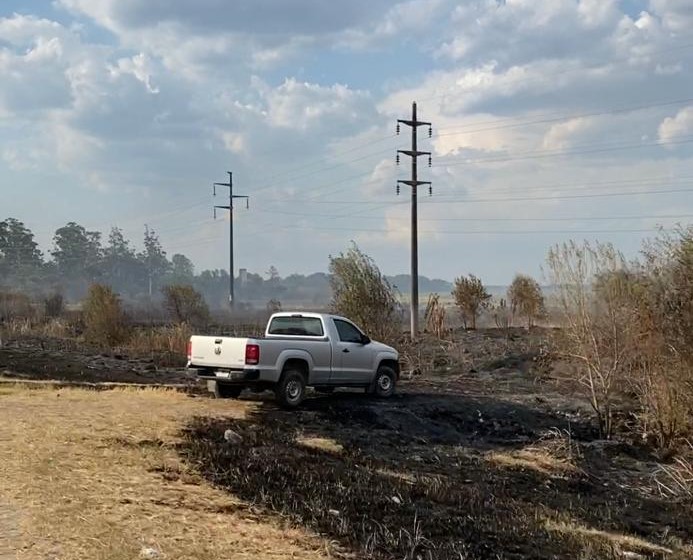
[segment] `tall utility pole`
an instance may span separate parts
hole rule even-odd
[[[229,305],[233,308],[235,303],[234,296],[234,238],[233,227],[234,223],[233,216],[233,203],[234,199],[241,198],[246,199],[246,209],[249,205],[248,200],[250,198],[246,195],[233,195],[233,183],[232,172],[227,172],[229,176],[229,183],[213,183],[213,190],[214,196],[216,196],[216,186],[229,187],[229,205],[214,205],[214,216],[216,220],[216,209],[225,209],[229,210],[229,241],[230,245],[229,254],[229,274],[230,278],[229,289]]]
[[[413,102],[411,120],[397,119],[397,135],[400,131],[400,123],[412,128],[411,150],[397,150],[397,163],[399,163],[399,154],[403,154],[411,157],[411,180],[398,180],[396,190],[399,195],[400,183],[411,186],[411,338],[413,342],[418,338],[418,323],[419,301],[418,284],[418,227],[417,204],[417,191],[419,185],[429,185],[429,195],[433,194],[430,181],[418,181],[418,172],[417,167],[418,157],[426,154],[429,158],[428,162],[431,166],[431,153],[426,151],[418,151],[417,146],[417,131],[419,126],[429,126],[429,139],[432,134],[431,123],[417,120],[417,103]]]

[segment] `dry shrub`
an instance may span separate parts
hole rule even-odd
[[[693,425],[693,228],[679,230],[675,235],[662,236],[645,246],[645,262],[627,265],[622,256],[609,245],[577,245],[572,242],[552,249],[548,260],[552,282],[557,288],[564,326],[560,342],[562,353],[581,364],[580,381],[586,388],[603,434],[608,437],[612,430],[613,403],[616,396],[635,395],[639,409],[639,425],[643,437],[661,449],[672,449],[692,433]]]
[[[382,274],[373,260],[365,254],[354,244],[348,251],[330,259],[329,270],[331,275],[330,280],[333,293],[331,307],[334,312],[349,318],[375,338],[387,342],[395,341],[401,333],[401,323],[398,315],[399,307],[396,291]]]
[[[83,315],[85,326],[85,338],[92,343],[109,347],[117,346],[127,339],[128,333],[127,320],[118,296],[107,286],[93,283],[83,304]]]
[[[544,299],[541,288],[537,281],[528,276],[517,274],[513,280],[507,292],[508,299],[510,303],[513,317],[516,315],[525,319],[528,329],[535,325],[537,320],[542,318],[545,314],[545,310]]]
[[[62,316],[65,310],[64,299],[62,295],[58,293],[54,293],[44,299],[44,312],[46,317],[51,318],[56,318]]]
[[[172,319],[179,323],[204,324],[209,321],[209,309],[202,295],[194,289],[191,285],[175,284],[162,287],[162,292],[164,296],[164,306]]]
[[[557,300],[563,316],[563,328],[558,337],[559,352],[579,364],[578,382],[586,389],[589,402],[595,413],[601,437],[612,436],[614,401],[622,388],[622,384],[628,373],[633,350],[634,334],[637,318],[630,306],[624,305],[628,298],[629,285],[626,264],[622,255],[609,244],[578,244],[571,242],[552,247],[547,258],[551,283],[557,288]],[[594,286],[593,279],[608,277],[610,281]]]
[[[139,329],[133,332],[126,346],[128,350],[137,355],[160,358],[164,356],[166,364],[178,365],[185,355],[187,342],[193,333],[191,327],[184,322],[173,326],[143,329]]]
[[[425,327],[428,332],[434,333],[436,337],[441,338],[445,336],[447,330],[445,325],[446,319],[446,312],[444,307],[440,302],[439,294],[430,294],[424,316],[425,320]]]
[[[505,299],[501,298],[498,304],[493,307],[492,312],[495,324],[498,329],[503,330],[506,334],[509,334],[509,330],[512,325],[512,312],[508,307]]]
[[[472,274],[467,277],[462,276],[455,279],[452,293],[456,304],[459,308],[465,329],[469,327],[475,329],[478,316],[482,310],[488,308],[492,296],[487,292],[481,280]]]
[[[655,480],[659,489],[661,494],[668,497],[676,497],[683,498],[689,501],[691,506],[693,506],[693,460],[689,457],[685,457],[681,456],[676,458],[672,464],[668,465],[661,464],[655,474]],[[693,452],[693,444],[689,443],[690,452]]]
[[[21,318],[31,318],[33,315],[30,298],[24,294],[9,292],[0,292],[0,321],[6,321]]]

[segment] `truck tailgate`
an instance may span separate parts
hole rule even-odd
[[[190,363],[191,367],[229,368],[234,369],[242,369],[245,365],[245,353],[249,338],[222,337],[201,336],[191,336],[191,358]]]

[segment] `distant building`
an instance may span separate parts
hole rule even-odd
[[[248,273],[247,269],[243,268],[239,268],[239,282],[241,286],[245,286],[247,284],[248,278]]]

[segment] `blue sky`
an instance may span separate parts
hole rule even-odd
[[[550,244],[584,238],[611,241],[631,256],[656,227],[692,222],[693,212],[693,3],[688,0],[481,0],[465,2],[442,0],[356,0],[339,6],[326,0],[185,1],[181,0],[9,0],[0,9],[0,218],[15,216],[34,230],[44,252],[50,251],[52,232],[71,219],[104,232],[117,225],[139,244],[146,224],[158,231],[168,253],[184,252],[202,269],[227,267],[227,221],[212,218],[211,184],[233,170],[237,192],[251,195],[250,209],[236,209],[236,264],[261,273],[274,264],[282,275],[327,269],[328,258],[355,241],[389,274],[409,271],[409,192],[395,195],[395,181],[408,175],[407,165],[395,166],[395,150],[408,147],[408,135],[394,136],[396,118],[408,118],[413,99],[435,129],[431,141],[422,129],[420,146],[433,152],[433,167],[422,166],[421,178],[433,181],[433,197],[420,197],[420,273],[448,279],[472,272],[493,284],[508,283],[517,271],[537,276]]]

